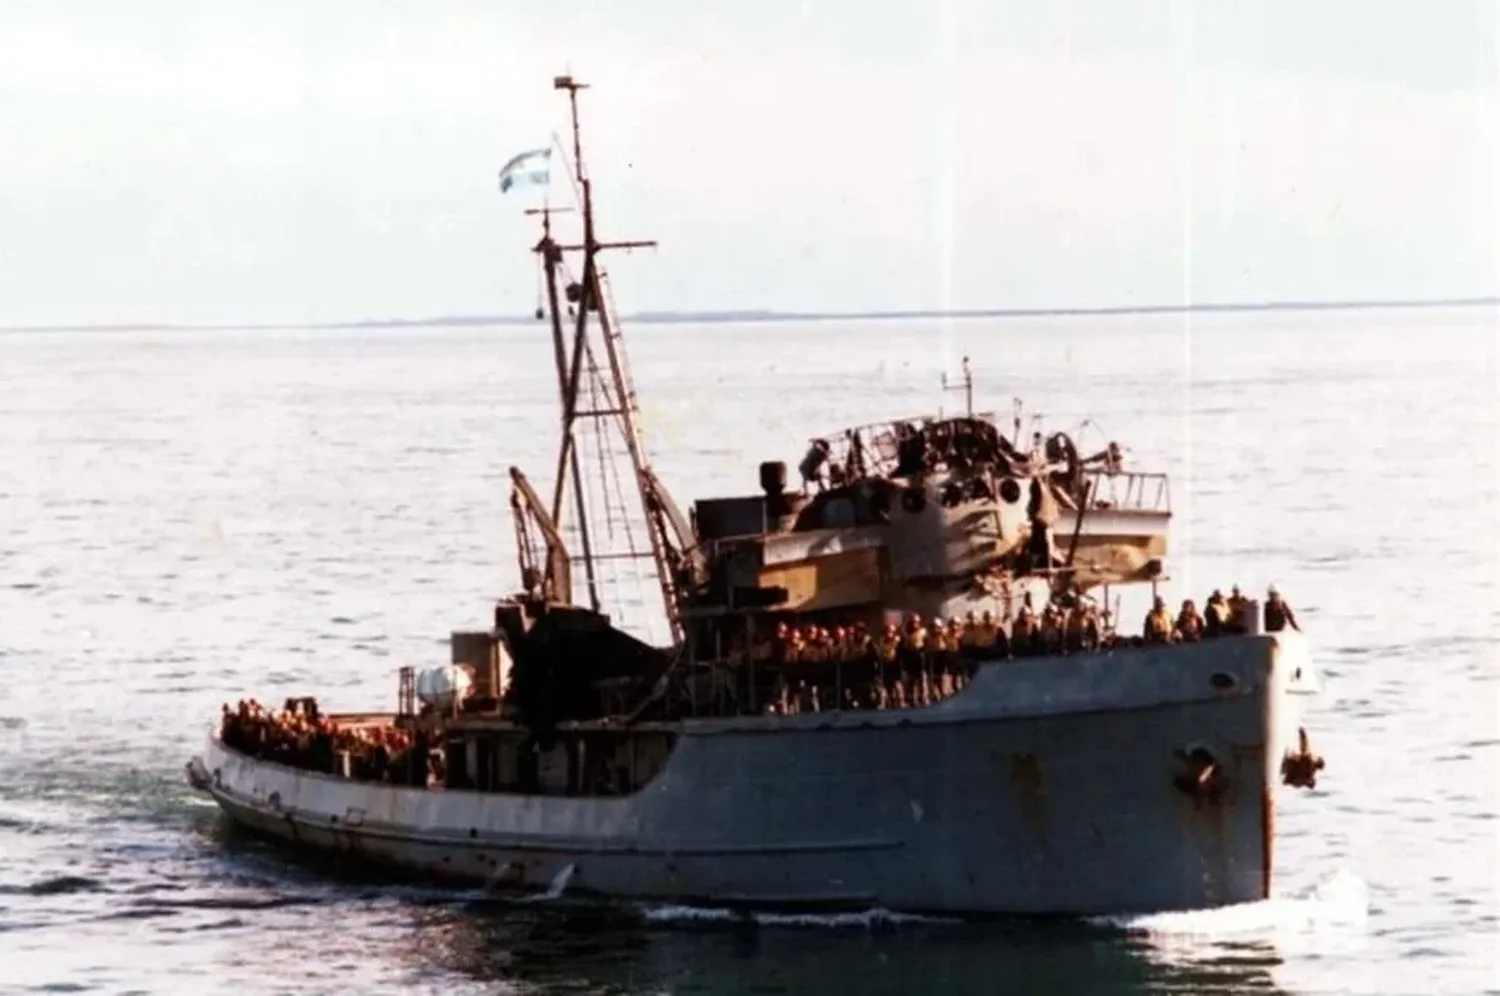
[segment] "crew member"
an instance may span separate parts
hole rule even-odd
[[[1245,624],[1243,620],[1250,606],[1250,601],[1242,593],[1240,588],[1237,584],[1232,587],[1230,596],[1227,603],[1229,611],[1229,620],[1228,631],[1234,633],[1245,633]]]
[[[1145,618],[1144,630],[1143,634],[1146,644],[1166,644],[1172,642],[1173,626],[1173,620],[1166,607],[1164,599],[1158,596],[1154,600],[1152,609]]]
[[[1080,597],[1076,597],[1066,615],[1065,630],[1065,648],[1067,652],[1090,652],[1098,647],[1098,626],[1092,607]]]
[[[1191,642],[1196,642],[1202,639],[1206,626],[1204,618],[1197,609],[1192,599],[1188,599],[1183,601],[1175,626],[1177,635],[1182,641]]]
[[[1030,592],[1025,592],[1023,603],[1013,623],[1011,640],[1013,653],[1019,656],[1026,656],[1034,652],[1036,640],[1037,626]]]
[[[1290,607],[1284,600],[1274,584],[1268,588],[1266,605],[1264,607],[1264,628],[1266,632],[1277,632],[1289,626],[1294,630],[1301,630]]]
[[[1216,637],[1228,632],[1230,625],[1230,609],[1220,589],[1214,589],[1206,603],[1205,635],[1209,637]]]
[[[1064,648],[1063,612],[1055,602],[1049,602],[1042,614],[1041,621],[1041,640],[1043,652],[1048,655],[1061,654]]]

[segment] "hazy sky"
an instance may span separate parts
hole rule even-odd
[[[611,263],[623,309],[877,309],[1492,295],[1500,291],[1499,106],[1497,4],[1466,0],[1186,2],[1000,0],[515,2],[287,0],[0,0],[0,323],[292,321],[530,311],[537,288],[524,195],[497,193],[496,168],[566,124],[551,75],[568,69],[597,87],[584,95],[587,150],[605,236],[660,239],[662,249]]]

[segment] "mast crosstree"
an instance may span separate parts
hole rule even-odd
[[[581,200],[582,240],[574,245],[560,242],[553,236],[552,214],[563,209],[547,207],[526,212],[542,216],[542,237],[533,249],[541,258],[560,400],[560,433],[551,503],[543,510],[529,485],[525,502],[536,519],[545,515],[551,527],[540,530],[548,537],[549,563],[556,563],[556,549],[565,530],[576,540],[577,550],[567,552],[572,567],[581,568],[582,595],[593,612],[603,612],[606,568],[635,563],[638,583],[648,560],[654,573],[672,644],[681,643],[683,633],[678,599],[686,548],[692,537],[682,535],[681,518],[652,469],[639,423],[639,408],[606,275],[599,261],[600,252],[615,249],[654,248],[654,240],[599,241],[595,229],[591,183],[583,161],[577,92],[588,87],[567,75],[554,78],[554,88],[567,92],[571,119],[573,166]],[[566,582],[551,573],[553,600],[571,602],[577,570],[570,571]],[[576,281],[567,281],[569,255],[581,255],[581,273]],[[644,525],[649,544],[640,550],[631,527],[631,518]],[[603,548],[601,531],[623,540],[623,549]],[[585,437],[594,443],[597,468],[583,451]],[[621,483],[618,464],[628,462],[631,487]],[[523,568],[533,560],[523,542]],[[591,518],[591,505],[604,519],[602,531],[596,517]]]

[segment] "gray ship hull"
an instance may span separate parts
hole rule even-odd
[[[872,908],[955,915],[1125,913],[1207,908],[1266,898],[1273,884],[1274,798],[1283,752],[1295,747],[1303,697],[1318,685],[1300,633],[1228,638],[1198,644],[984,664],[964,692],[927,709],[687,721],[662,773],[633,795],[606,798],[510,795],[398,787],[310,773],[240,755],[211,737],[203,756],[189,763],[189,777],[243,827],[297,846],[352,854],[390,867],[452,881],[539,888],[566,881],[570,890],[619,898],[769,908]],[[1205,749],[1217,762],[1221,780],[1210,797],[1182,786],[1183,754]]]

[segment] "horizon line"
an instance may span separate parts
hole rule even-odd
[[[988,308],[945,310],[811,311],[781,311],[770,308],[714,311],[641,311],[621,317],[623,322],[643,324],[718,324],[799,321],[947,319],[991,318],[1104,317],[1161,314],[1404,309],[1493,306],[1500,305],[1500,296],[1478,296],[1450,298],[1332,301],[1209,302],[1178,305],[1129,305],[1078,307]],[[0,332],[262,331],[474,326],[508,326],[533,324],[539,320],[533,315],[444,315],[421,318],[364,319],[311,322],[211,323],[164,323],[146,322],[0,326]]]

